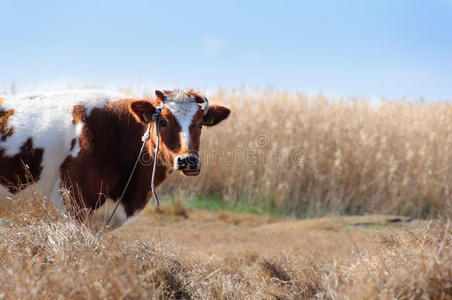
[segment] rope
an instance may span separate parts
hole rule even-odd
[[[156,164],[159,148],[159,142],[160,138],[159,136],[159,132],[161,113],[163,109],[163,102],[159,107],[157,107],[155,112],[152,116],[152,120],[156,121],[156,146],[154,150],[155,155],[154,155],[152,176],[151,179],[151,187],[153,195],[156,201],[157,206],[159,206],[159,200],[156,193],[155,188],[154,182],[155,178],[155,173],[157,162]],[[133,167],[130,175],[127,181],[123,191],[111,214],[106,223],[104,227],[108,227],[109,224],[124,196],[126,192],[134,173],[143,152],[146,143],[150,138],[151,121],[149,122],[145,134],[141,137],[142,142],[143,142],[138,156]]]
[[[154,157],[152,175],[151,181],[151,185],[152,193],[156,201],[156,205],[159,206],[159,200],[155,190],[155,186],[154,183],[156,167],[157,163],[156,162],[158,157],[159,147],[159,139],[160,141],[159,134],[160,120],[162,107],[159,112],[154,113],[153,118],[154,119],[155,117],[156,127],[156,146],[154,150]]]

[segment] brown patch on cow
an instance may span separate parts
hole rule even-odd
[[[172,152],[177,153],[181,150],[180,135],[181,129],[180,125],[170,110],[166,107],[163,109],[161,118],[168,124],[168,127],[160,127],[161,137],[162,137],[161,142],[161,146],[163,150],[162,152],[167,152],[167,150]],[[153,137],[156,136],[154,132]]]
[[[71,152],[74,148],[76,144],[77,140],[76,138],[72,139],[71,142],[70,150]]]
[[[4,98],[0,97],[0,106],[3,104]]]
[[[85,122],[87,116],[86,111],[86,107],[85,107],[82,105],[75,105],[73,108],[73,114],[72,112],[73,118],[73,124],[77,124],[80,122]]]
[[[89,114],[79,119],[85,124],[78,140],[80,151],[75,158],[70,154],[60,166],[60,175],[63,182],[62,187],[66,189],[70,195],[65,201],[74,210],[76,215],[84,218],[83,210],[97,209],[108,199],[118,200],[125,186],[141,147],[141,137],[145,130],[145,124],[138,122],[129,111],[131,99],[110,102],[105,107],[92,109]],[[138,210],[143,209],[149,199],[150,185],[152,170],[152,164],[149,160],[149,154],[146,150],[143,154],[143,162],[138,165],[122,202],[128,216],[132,215]],[[157,186],[164,181],[166,174],[166,167],[159,165],[156,171],[155,185]]]
[[[0,140],[5,142],[7,138],[13,135],[14,131],[14,128],[10,127],[8,127],[8,119],[15,113],[15,109],[3,110],[0,109]]]
[[[191,145],[190,144],[190,149],[195,151],[198,152],[200,148],[200,142],[202,127],[201,125],[203,120],[203,111],[199,110],[195,115],[193,118],[192,124],[189,128]]]
[[[28,185],[33,183],[39,180],[42,170],[41,162],[42,163],[44,150],[41,148],[34,148],[31,136],[22,146],[19,153],[11,157],[5,155],[5,150],[0,147],[0,184],[6,186],[10,192],[14,194],[17,193]]]

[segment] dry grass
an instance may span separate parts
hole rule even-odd
[[[378,106],[358,100],[329,101],[322,96],[308,97],[304,95],[264,91],[254,93],[232,90],[211,95],[211,102],[220,102],[232,107],[232,113],[228,120],[212,129],[204,129],[201,150],[203,174],[195,180],[176,175],[166,182],[160,191],[167,191],[182,187],[187,190],[206,195],[215,194],[226,201],[248,201],[253,204],[274,205],[289,214],[300,216],[319,216],[332,211],[345,214],[382,213],[400,214],[415,217],[436,217],[441,213],[452,214],[451,190],[452,182],[452,105],[437,103],[384,102]]]
[[[291,220],[283,221],[253,216],[236,216],[253,222],[246,222],[233,225],[220,217],[221,213],[194,212],[186,210],[187,217],[181,217],[179,208],[165,208],[159,212],[150,210],[132,226],[126,226],[115,232],[99,233],[62,215],[42,202],[32,206],[19,204],[11,217],[11,229],[0,233],[0,299],[140,299],[163,298],[224,299],[302,299],[313,298],[336,299],[452,299],[452,232],[448,224],[433,222],[421,226],[402,224],[382,227],[382,232],[358,227],[363,217],[357,219],[327,218],[303,221]],[[222,239],[203,232],[200,228],[216,232]],[[228,236],[227,232],[235,232],[236,235]],[[192,236],[196,231],[198,239]]]

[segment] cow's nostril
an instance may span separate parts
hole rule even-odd
[[[178,169],[181,170],[185,168],[186,168],[187,164],[186,159],[182,158],[179,157],[177,160]]]
[[[195,170],[198,168],[198,158],[196,157],[189,157],[187,158],[188,162],[188,163],[190,167],[190,169]]]

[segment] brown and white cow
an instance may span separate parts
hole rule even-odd
[[[0,201],[10,201],[20,195],[27,198],[27,193],[39,191],[45,197],[50,198],[56,206],[65,209],[69,206],[66,199],[72,199],[71,207],[75,206],[77,211],[90,211],[90,215],[97,214],[107,217],[118,200],[137,158],[142,143],[141,138],[155,109],[163,103],[163,109],[160,124],[160,151],[158,156],[155,183],[156,187],[165,180],[168,171],[177,170],[186,175],[197,175],[201,172],[198,154],[202,126],[214,126],[228,117],[230,109],[219,105],[209,105],[207,99],[194,92],[172,91],[156,91],[156,99],[128,99],[121,95],[97,90],[75,90],[38,93],[29,93],[0,97]],[[146,150],[112,222],[113,227],[119,226],[143,209],[150,198],[152,166],[156,139],[155,121],[151,129],[151,138],[146,145]],[[69,190],[70,197],[62,197],[62,187],[66,194]]]

